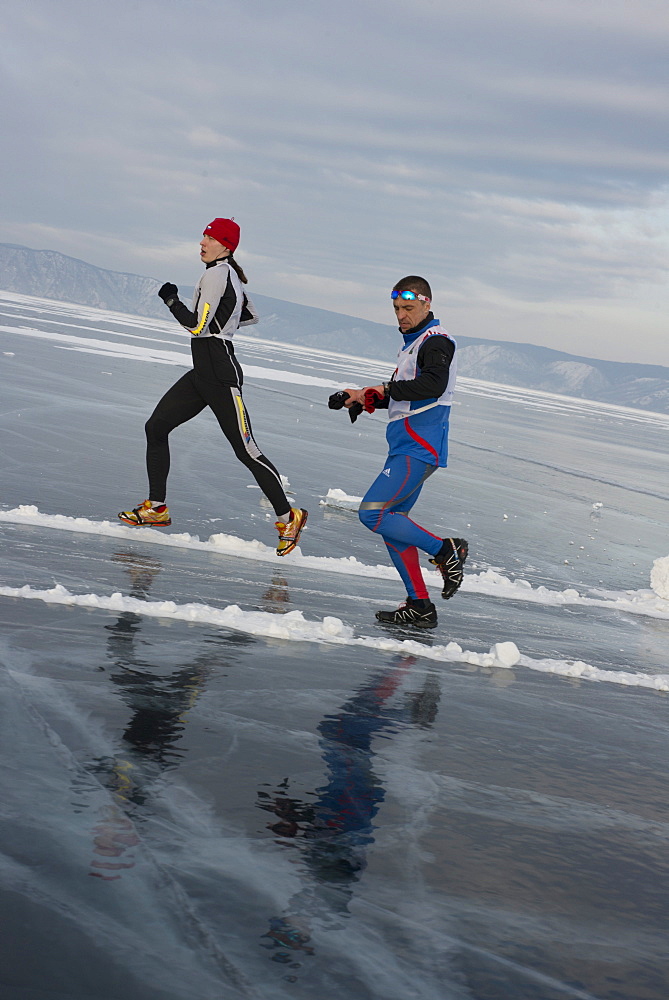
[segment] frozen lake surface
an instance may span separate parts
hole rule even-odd
[[[161,532],[126,529],[114,515],[145,498],[143,424],[161,394],[189,363],[188,341],[179,326],[0,292],[0,363],[3,369],[0,612],[3,768],[0,774],[2,897],[1,1000],[172,1000],[216,998],[402,1000],[666,1000],[669,961],[666,767],[668,758],[669,602],[649,586],[653,563],[669,555],[669,417],[462,379],[452,417],[451,467],[429,481],[414,512],[435,534],[463,534],[471,543],[465,585],[452,602],[437,601],[440,626],[427,636],[386,630],[374,624],[374,610],[400,602],[403,588],[377,539],[359,524],[354,507],[385,458],[383,416],[362,416],[355,425],[326,407],[331,390],[378,381],[392,370],[393,343],[384,363],[239,338],[255,435],[310,515],[300,550],[284,560],[275,557],[273,515],[206,413],[172,434],[171,527]]]

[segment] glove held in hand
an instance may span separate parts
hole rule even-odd
[[[330,395],[328,403],[330,409],[340,409],[344,407],[345,401],[349,398],[349,394],[342,390]],[[363,407],[358,403],[354,403],[348,410],[351,423],[354,423],[359,415],[363,412]]]
[[[373,413],[376,409],[377,403],[384,400],[384,394],[373,388],[366,388],[364,395],[364,410],[369,413]]]

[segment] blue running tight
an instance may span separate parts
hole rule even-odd
[[[424,482],[435,471],[436,467],[405,455],[396,455],[387,459],[383,470],[370,487],[363,499],[359,509],[359,520],[371,530],[381,535],[387,547],[389,554],[405,585],[409,598],[429,598],[419,563],[419,549],[434,557],[441,549],[443,539],[432,534],[411,520],[407,515],[419,497]]]

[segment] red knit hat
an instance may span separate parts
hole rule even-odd
[[[226,247],[232,252],[237,248],[240,238],[240,228],[236,222],[232,219],[216,218],[204,229],[203,234],[211,237]]]

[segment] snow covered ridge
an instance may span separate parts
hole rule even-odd
[[[463,592],[481,594],[497,598],[553,606],[588,606],[669,620],[669,557],[655,560],[651,577],[653,589],[623,592],[600,590],[591,591],[594,596],[582,596],[576,589],[568,588],[562,591],[553,591],[543,586],[533,587],[531,583],[522,579],[513,580],[491,569],[476,573],[466,573],[462,588]],[[142,544],[218,553],[256,561],[283,564],[274,549],[257,540],[247,541],[236,536],[222,533],[213,534],[205,541],[187,533],[167,534],[147,531],[141,535]],[[90,520],[86,518],[40,513],[35,505],[22,505],[9,511],[0,511],[0,522],[33,525],[46,528],[137,540],[137,530],[115,522]],[[290,555],[291,563],[323,572],[396,581],[396,572],[392,566],[364,564],[354,557],[305,556],[299,547]],[[358,500],[337,490],[328,490],[327,501],[333,493],[339,502]],[[425,571],[426,580],[438,588],[442,579],[436,572]]]
[[[250,634],[292,641],[311,641],[366,648],[420,657],[440,662],[461,662],[487,668],[510,669],[518,665],[537,671],[590,681],[604,681],[624,686],[648,688],[659,691],[669,691],[669,675],[651,675],[632,671],[610,671],[580,661],[549,659],[536,660],[521,654],[514,642],[506,641],[495,643],[486,654],[464,649],[457,643],[429,646],[417,641],[363,636],[355,637],[353,628],[334,617],[326,617],[319,621],[308,621],[299,609],[283,615],[257,611],[244,612],[236,604],[220,609],[196,603],[181,605],[171,601],[145,601],[115,593],[108,597],[91,593],[78,595],[57,584],[49,590],[36,590],[27,585],[20,587],[0,587],[0,596],[36,600],[47,603],[136,614],[235,629]]]

